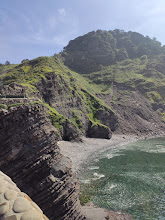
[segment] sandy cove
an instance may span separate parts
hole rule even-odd
[[[145,136],[122,135],[117,135],[113,134],[112,138],[110,140],[102,139],[85,138],[85,137],[82,138],[82,142],[78,142],[60,141],[58,143],[59,146],[62,154],[68,157],[72,160],[72,164],[74,172],[78,173],[79,172],[83,169],[83,165],[87,164],[88,162],[93,160],[95,158],[101,153],[107,150],[118,148],[122,147],[122,146],[140,139],[157,137],[164,136],[165,136],[165,135],[164,131],[159,134],[152,134]],[[119,212],[109,211],[105,209],[94,206],[93,203],[89,202],[89,203],[82,207],[82,212],[84,213],[88,220],[134,220],[132,216],[125,214],[127,213]]]
[[[137,136],[113,135],[111,139],[110,140],[102,139],[85,138],[85,137],[82,138],[82,142],[78,142],[60,141],[58,143],[59,146],[62,154],[70,158],[72,161],[73,170],[77,173],[81,171],[83,167],[83,164],[85,164],[92,160],[99,155],[99,153],[103,152],[106,150],[118,147],[122,147],[121,146],[135,141],[139,139]],[[94,206],[93,203],[89,202],[89,203],[82,207],[82,212],[87,218],[87,220],[133,220],[132,216],[125,214],[127,213],[119,212],[109,211],[105,209]]]
[[[72,164],[74,172],[78,173],[82,169],[83,165],[87,163],[99,155],[99,153],[103,152],[107,150],[121,146],[135,141],[139,139],[139,137],[135,136],[117,135],[113,135],[111,139],[110,140],[104,139],[85,138],[85,137],[82,138],[82,142],[81,142],[59,141],[58,144],[60,148],[62,154],[68,157],[72,160]]]

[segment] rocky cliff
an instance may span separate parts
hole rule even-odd
[[[116,92],[115,90],[113,94],[116,97],[116,101],[113,100],[111,94],[98,94],[99,99],[100,98],[115,111],[118,118],[118,122],[119,124],[118,128],[115,132],[119,134],[135,134],[139,136],[152,135],[150,136],[156,135],[160,135],[164,134],[165,127],[165,123],[162,119],[160,114],[152,108],[152,103],[145,97],[140,93],[137,91],[131,91],[125,95],[123,91],[116,88]]]
[[[12,107],[7,110],[0,110],[0,138],[1,142],[0,161],[0,168],[5,174],[9,175],[18,186],[22,190],[28,194],[41,208],[48,217],[48,218],[53,220],[56,219],[77,219],[81,220],[86,218],[81,213],[79,199],[78,200],[79,184],[72,170],[72,168],[70,160],[62,155],[61,154],[56,143],[58,139],[58,131],[52,126],[47,114],[48,109],[41,105],[35,104],[33,105],[25,105]]]
[[[165,98],[164,94],[165,88],[165,74],[164,69],[165,55],[165,46],[161,46],[161,43],[154,38],[152,39],[135,32],[125,32],[121,30],[107,31],[98,30],[90,32],[73,40],[71,40],[62,53],[63,58],[66,65],[79,73],[93,84],[102,87],[102,91],[96,91],[95,95],[106,103],[113,111],[118,119],[118,125],[115,131],[119,133],[144,135],[145,134],[159,134],[164,130],[165,124]]]
[[[118,127],[117,118],[114,112],[92,93],[86,89],[82,82],[83,79],[78,80],[77,77],[78,74],[65,67],[60,58],[56,57],[44,57],[29,61],[12,68],[2,75],[2,84],[0,87],[0,91],[1,97],[11,98],[29,98],[29,103],[32,100],[38,100],[49,107],[49,110],[53,125],[57,128],[62,139],[67,140],[79,139],[79,135],[84,135],[89,137],[110,138],[112,133]],[[0,103],[5,105],[6,101],[1,99]],[[103,130],[105,131],[105,135],[101,136]]]

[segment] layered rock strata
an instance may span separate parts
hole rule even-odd
[[[122,90],[117,89],[116,87],[116,91],[114,91],[114,95],[116,96],[119,101],[113,102],[111,94],[98,94],[99,99],[100,98],[109,106],[114,110],[118,118],[118,123],[119,125],[115,132],[121,134],[135,134],[139,136],[149,135],[153,136],[158,135],[163,135],[164,133],[165,128],[165,124],[163,120],[162,120],[158,111],[154,111],[152,108],[152,103],[139,92],[137,91],[131,91],[128,96],[127,94],[127,99],[124,100],[124,96],[123,94],[121,99]]]
[[[6,175],[2,172],[0,170],[0,219],[3,220],[48,220],[48,219],[43,213],[36,203],[33,202],[28,195],[20,191],[20,190],[16,185],[11,179],[11,178]]]
[[[8,110],[0,110],[0,138],[1,142],[0,159],[0,169],[6,174],[11,177],[18,187],[29,195],[41,208],[50,220],[76,219],[80,220],[85,219],[80,210],[80,205],[78,197],[79,188],[79,184],[72,170],[71,163],[69,159],[60,154],[59,148],[56,143],[58,138],[58,134],[55,128],[52,126],[47,114],[47,109],[41,105],[36,104],[27,106],[25,105],[9,108]]]

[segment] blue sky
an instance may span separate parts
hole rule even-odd
[[[27,0],[0,0],[0,63],[3,63],[7,60],[13,63],[19,63],[24,59],[32,59],[41,56],[50,56],[61,51],[67,45],[69,41],[90,31],[99,29],[108,30],[121,29],[127,31],[136,31],[146,36],[155,37],[163,44],[165,44],[165,0]]]

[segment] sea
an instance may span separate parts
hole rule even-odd
[[[83,167],[83,171],[78,174],[81,182],[81,198],[86,198],[91,201],[96,205],[111,210],[118,211],[118,212],[122,211],[132,215],[135,220],[165,220],[165,136],[160,138],[153,138],[144,140],[140,140],[123,146],[116,146],[116,147],[101,153],[98,152],[98,156]]]

